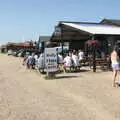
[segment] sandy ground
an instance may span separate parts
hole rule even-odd
[[[22,62],[21,58],[17,58],[10,56],[0,54],[0,120],[120,120],[120,88],[111,88],[111,80],[112,72],[100,72],[94,73],[86,71],[77,73],[68,73],[57,75],[57,80],[43,80],[43,76],[33,71],[29,71],[21,64]],[[116,79],[119,80],[119,77]]]

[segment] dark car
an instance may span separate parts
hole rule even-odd
[[[18,50],[14,52],[13,56],[19,57],[18,56],[18,54],[22,52],[23,52],[22,48],[21,50]]]
[[[35,53],[37,51],[29,49],[27,50],[23,50],[21,53],[21,57],[23,57],[27,54],[26,53],[32,54],[30,53]]]

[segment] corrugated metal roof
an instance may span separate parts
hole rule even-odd
[[[83,31],[93,34],[100,34],[115,35],[120,35],[120,27],[119,27],[112,25],[98,24],[89,24],[85,23],[87,24],[82,24],[68,23],[62,23],[62,24],[75,28],[80,30]]]

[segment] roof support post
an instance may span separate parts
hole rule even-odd
[[[63,39],[63,30],[61,25],[61,39],[62,51],[62,56],[64,54],[63,49],[64,44]]]
[[[96,47],[94,45],[92,49],[93,55],[93,72],[96,72]],[[95,35],[92,35],[92,40],[95,40]]]
[[[95,38],[94,34],[93,36],[92,34],[92,40],[96,39]]]
[[[63,39],[63,29],[61,24],[60,26],[56,26],[55,29],[55,35],[58,36],[61,44],[60,47],[61,45],[62,51],[61,50],[62,54],[63,56],[63,44],[64,46],[63,42],[64,44]]]

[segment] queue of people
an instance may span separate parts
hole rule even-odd
[[[63,70],[61,71],[67,72],[69,69],[69,71],[76,70],[74,71],[79,70],[80,70],[81,66],[81,63],[84,58],[84,52],[81,50],[78,51],[74,50],[72,51],[70,51],[66,54],[64,56],[60,53],[58,53],[58,67],[60,71]],[[23,61],[23,65],[27,65],[25,66],[29,69],[35,69],[39,71],[40,73],[44,73],[45,64],[44,53],[39,54],[39,55],[34,53],[30,54],[26,53],[26,55],[24,57]],[[113,50],[110,57],[111,59],[111,64],[113,72],[112,85],[114,88],[116,85],[116,77],[118,73],[120,70],[120,51],[119,46],[116,45]]]
[[[61,71],[61,70],[66,72],[66,71],[70,70],[68,71],[75,70],[79,70],[81,66],[81,60],[83,60],[84,54],[82,50],[79,50],[78,52],[74,50],[72,51],[70,51],[65,55],[64,56],[60,53],[58,53],[58,67],[60,71]],[[33,53],[31,54],[26,54],[23,60],[23,65],[27,65],[25,66],[29,69],[35,69],[39,71],[40,72],[44,72],[45,64],[44,53],[38,54],[40,55]]]
[[[82,50],[78,50],[80,51],[78,52],[74,50],[73,51],[69,51],[64,58],[61,54],[58,54],[58,64],[60,69],[62,65],[63,70],[66,72],[68,67],[69,71],[73,70],[71,69],[75,70],[79,70],[81,66],[81,60],[83,60],[84,54]],[[82,56],[79,56],[80,55]]]
[[[38,54],[33,53],[31,54],[26,54],[24,57],[23,61],[23,65],[24,65],[29,69],[35,69],[39,71],[40,72],[41,72],[40,69],[41,71],[44,67],[45,62],[44,64],[44,58],[43,54],[38,55]]]

